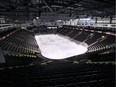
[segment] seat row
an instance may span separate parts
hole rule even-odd
[[[54,87],[58,87],[62,86],[64,87],[70,85],[68,86],[74,85],[74,87],[78,86],[81,87],[105,87],[102,85],[106,85],[106,87],[111,86],[109,87],[113,87],[115,83],[114,80],[115,79],[114,74],[115,76],[114,69],[114,65],[104,64],[96,64],[93,63],[89,64],[79,64],[67,63],[63,63],[51,62],[50,64],[46,65],[35,64],[27,65],[23,67],[7,68],[3,70],[0,70],[0,75],[1,73],[0,80],[1,85],[7,85],[4,83],[6,83],[13,86],[34,86],[49,87],[47,86]],[[107,85],[104,83],[107,82]],[[57,63],[57,66],[53,66],[56,65]],[[54,72],[52,71],[55,70]]]
[[[102,33],[95,32],[85,31],[78,28],[74,28],[73,30],[73,26],[71,30],[71,27],[61,27],[63,28],[59,28],[57,31],[58,34],[64,35],[70,37],[70,38],[78,41],[87,43],[89,47],[88,48],[88,53],[93,53],[97,52],[97,53],[101,51],[104,51],[108,49],[112,49],[116,46],[114,45],[115,43],[115,36],[109,35]]]
[[[16,59],[19,58],[21,59],[21,57],[26,58],[26,57],[29,58],[34,58],[38,57],[36,55],[36,53],[40,53],[40,51],[39,51],[37,43],[34,37],[34,34],[31,33],[25,30],[17,30],[17,31],[8,37],[1,41],[0,46],[2,48],[4,56],[5,56],[7,62],[11,60],[8,60],[10,59],[12,60],[15,56]]]

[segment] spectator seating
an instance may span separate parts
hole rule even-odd
[[[28,58],[30,61],[30,58],[36,58],[36,53],[39,53],[38,45],[37,44],[35,38],[34,40],[34,35],[29,32],[25,30],[19,30],[17,31],[13,34],[1,41],[0,46],[2,49],[5,56],[6,62],[12,62],[12,60],[19,60],[17,61],[22,60],[20,61],[25,60],[22,58]]]
[[[3,69],[0,70],[0,82],[1,86],[5,86],[7,85],[15,87],[16,86],[30,86],[51,87],[71,87],[69,86],[78,87],[114,87],[115,84],[114,79],[115,79],[114,64],[108,63],[94,62],[92,63],[86,62],[82,64],[81,63],[79,64],[63,62],[56,62],[52,61],[52,62],[46,65],[38,64],[33,64],[16,67],[10,67]],[[6,83],[8,84],[5,84]]]
[[[92,29],[92,31],[88,29],[89,30],[85,30],[77,27],[77,28],[69,26],[65,26],[63,27],[58,29],[57,32],[59,34],[70,37],[70,38],[78,41],[87,43],[89,47],[88,48],[88,52],[86,53],[100,53],[100,51],[102,52],[108,49],[108,50],[110,49],[114,49],[115,45],[114,46],[115,42],[115,36],[111,35],[106,34],[108,33],[93,31]]]
[[[39,59],[39,57],[35,54],[40,53],[40,52],[33,33],[26,30],[15,30],[2,35],[2,37],[6,36],[4,37],[6,38],[0,39],[0,47],[2,48],[6,61],[6,63],[2,64],[0,64],[0,86],[2,87],[6,87],[10,86],[15,87],[19,87],[23,86],[28,87],[26,86],[32,87],[36,86],[43,87],[115,87],[115,63],[116,65],[115,58],[115,38],[114,34],[110,35],[101,31],[99,32],[80,27],[77,27],[65,26],[57,30],[57,34],[61,34],[62,35],[67,36],[72,39],[87,43],[88,45],[88,50],[85,54],[62,60],[49,60],[45,59],[40,62],[39,62],[35,59]]]

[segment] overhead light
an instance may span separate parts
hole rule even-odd
[[[82,20],[91,20],[91,18],[81,18],[83,19],[79,19]]]
[[[36,19],[39,19],[39,17],[36,17]]]
[[[90,36],[93,36],[95,34],[91,33]]]
[[[102,36],[102,38],[105,38],[105,36]]]

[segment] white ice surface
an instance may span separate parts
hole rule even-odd
[[[38,44],[42,55],[47,58],[52,59],[63,59],[74,56],[78,55],[83,54],[87,51],[87,47],[84,46],[80,44],[80,45],[77,43],[73,41],[71,41],[71,40],[61,36],[54,34],[47,34],[45,35],[39,35],[35,36],[35,38]]]

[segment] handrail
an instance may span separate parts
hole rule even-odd
[[[0,30],[9,29],[7,28],[12,28],[13,26],[13,24],[0,24]]]

